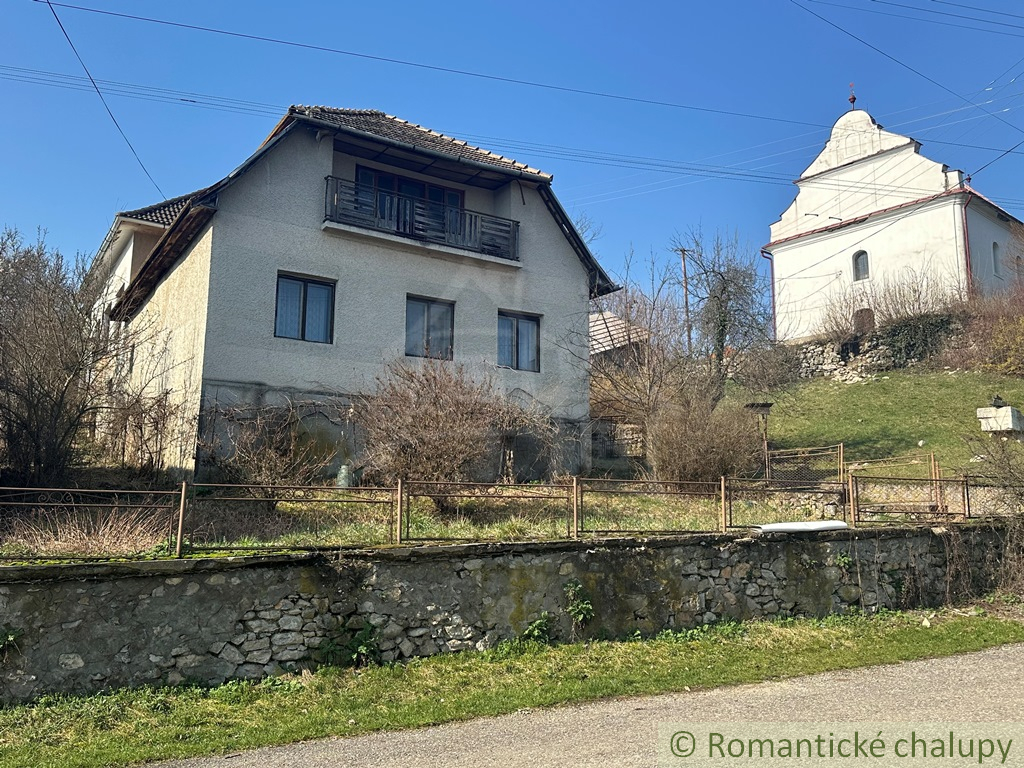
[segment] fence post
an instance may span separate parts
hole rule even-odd
[[[857,519],[857,505],[855,495],[856,482],[854,473],[847,473],[848,491],[847,489],[848,496],[847,503],[849,511],[849,523],[851,527],[856,527]]]
[[[403,523],[405,511],[404,494],[404,482],[402,478],[398,478],[396,492],[397,498],[395,508],[396,514],[394,524],[394,543],[399,544],[403,543]]]
[[[844,443],[840,442],[838,446],[838,479],[841,484],[844,479],[844,466],[845,462],[844,449]]]
[[[579,538],[581,496],[582,490],[579,483],[579,478],[573,475],[572,482],[572,515],[570,535],[574,539]]]
[[[181,485],[181,489],[178,514],[177,529],[175,551],[175,557],[179,559],[182,558],[184,522],[186,509],[187,487],[187,481],[183,481]]]
[[[720,482],[721,500],[720,527],[722,533],[726,533],[728,529],[727,498],[727,481],[725,476],[721,476]]]
[[[964,515],[964,520],[966,521],[971,518],[970,499],[969,476],[965,476],[963,480]]]

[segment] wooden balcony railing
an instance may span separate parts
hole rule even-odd
[[[518,236],[519,222],[443,204],[382,191],[329,175],[326,179],[325,221],[351,225],[394,234],[412,239],[456,247],[507,260],[518,261]]]

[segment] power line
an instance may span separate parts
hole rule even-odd
[[[960,3],[952,2],[949,0],[931,0],[931,2],[957,7],[966,8],[966,9],[979,11],[993,15],[1024,19],[1024,15],[1010,13],[1005,11],[996,11],[977,6],[973,6]]]
[[[917,69],[884,51],[876,46],[812,10],[802,5],[796,0],[789,0],[792,4],[817,18],[835,29],[865,45],[893,62],[962,100],[1020,133],[1024,133],[1023,129],[1003,118],[999,114],[990,112],[966,97],[956,92]],[[1007,155],[1020,144],[1012,148],[987,164],[982,168],[986,168],[999,159]],[[809,0],[813,3],[817,0]]]
[[[51,3],[63,8],[190,30],[203,32],[333,54],[457,75],[547,90],[692,111],[814,127],[820,127],[816,124],[792,119],[712,108],[573,87],[490,74],[364,53],[301,42],[178,22],[61,3]],[[51,0],[34,0],[49,4]]]
[[[490,136],[478,136],[456,132],[461,138],[495,143],[515,151],[522,149],[539,156],[594,165],[638,169],[648,172],[693,176],[698,180],[718,178],[725,180],[752,181],[787,186],[792,182],[792,174],[764,172],[764,168],[743,168],[737,166],[715,166],[677,160],[614,153]],[[92,81],[84,77],[0,64],[0,79],[79,90],[93,91],[97,87],[107,95],[259,116],[277,117],[286,110],[285,106],[262,102],[100,79]],[[903,185],[875,183],[877,189],[911,198],[931,190],[907,187]],[[625,190],[618,189],[590,196],[590,202],[607,202],[637,195],[621,195]],[[827,186],[836,190],[851,189],[855,191],[866,189],[871,183],[835,180]],[[894,128],[970,108],[962,106],[948,112],[942,112],[898,124]],[[652,186],[660,188],[639,193],[653,193],[679,185],[665,186],[665,180],[637,186],[634,190]],[[1000,152],[1000,148],[935,141],[943,144]],[[765,159],[804,150],[813,144],[779,152],[758,159]],[[1015,205],[1016,201],[1007,201],[1007,205]],[[980,115],[966,120],[981,119]]]
[[[1011,24],[1004,22],[991,21],[972,16],[908,5],[890,0],[871,0],[871,2],[911,10],[937,15],[968,20],[989,24],[1006,26],[1017,29],[1024,29],[1024,25]]]
[[[936,25],[950,27],[956,29],[966,30],[1017,38],[1023,38],[1024,34],[997,29],[971,26],[917,16],[849,5],[837,2],[832,2],[828,0],[807,0],[807,2],[866,13]],[[977,20],[983,23],[996,23],[981,19]]]
[[[895,57],[809,8],[800,4],[797,0],[788,0],[792,4],[817,18],[842,33],[852,38],[898,65],[917,75],[950,94],[1002,122],[1020,133],[1024,133],[1024,130],[1002,118],[997,114],[989,112],[966,97],[956,92],[917,69]]]
[[[71,39],[52,4],[47,0],[46,4],[49,8],[60,29],[86,74],[96,93],[99,97],[107,113],[145,174],[151,182],[163,199],[168,199],[147,168],[125,132],[120,125],[109,106],[103,94]]]

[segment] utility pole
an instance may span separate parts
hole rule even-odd
[[[686,256],[687,250],[683,247],[678,248],[681,259],[682,282],[684,293],[684,318],[687,342],[687,354],[692,357],[692,328],[690,312],[687,267]]]

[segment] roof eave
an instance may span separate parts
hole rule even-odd
[[[563,207],[554,194],[549,184],[541,184],[538,189],[545,204],[556,221],[586,270],[589,278],[589,293],[591,299],[612,293],[620,289],[610,278],[597,261],[580,235]]]
[[[375,141],[408,151],[469,166],[481,170],[505,175],[513,178],[526,180],[539,184],[548,184],[554,179],[550,174],[529,172],[523,169],[509,168],[476,160],[462,156],[443,152],[407,142],[400,141],[367,131],[363,131],[299,113],[293,113],[284,118],[305,122],[318,128],[338,133],[343,133],[368,140]],[[278,131],[284,120],[273,130]]]
[[[159,283],[169,269],[185,251],[216,211],[214,207],[192,201],[186,205],[156,243],[150,256],[128,288],[111,309],[111,317],[118,320],[131,319]]]
[[[866,214],[826,226],[771,241],[760,249],[770,253],[772,248],[798,240],[805,237],[836,231],[843,228],[864,222],[874,217],[928,203],[946,197],[953,197],[972,194],[983,197],[969,188],[957,188],[952,189],[887,208],[870,212]]]

